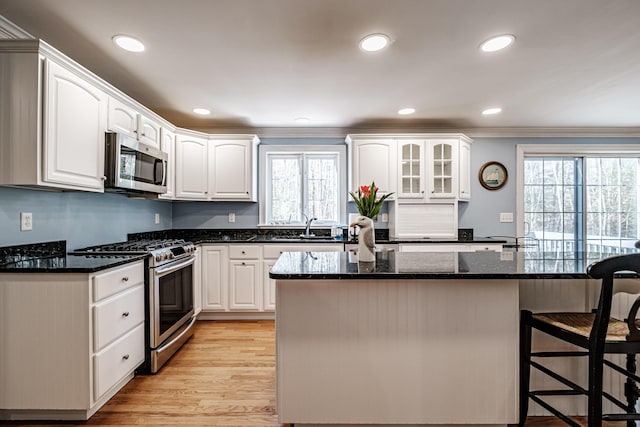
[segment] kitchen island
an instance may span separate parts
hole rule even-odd
[[[277,282],[276,344],[277,364],[277,411],[280,422],[301,425],[333,424],[420,425],[504,425],[517,422],[519,284],[522,279],[587,279],[585,260],[579,257],[554,261],[520,252],[417,253],[377,252],[376,263],[359,263],[353,253],[284,253],[269,273]]]

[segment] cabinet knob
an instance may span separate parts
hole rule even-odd
[[[240,252],[244,255],[246,252],[244,251]]]
[[[130,313],[128,311],[126,312],[125,312],[121,315],[124,317],[128,317]]]
[[[104,181],[106,181],[107,177],[106,176],[102,176],[100,179]]]
[[[123,355],[122,359],[124,360],[128,360],[130,356],[128,355],[130,354],[127,354]]]
[[[128,282],[129,278],[128,276],[124,276],[122,279],[123,282]]]
[[[245,262],[242,262],[242,265],[246,265]]]

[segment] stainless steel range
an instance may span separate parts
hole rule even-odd
[[[145,364],[139,369],[139,373],[156,373],[168,359],[193,335],[193,326],[195,322],[194,309],[194,265],[196,247],[190,241],[161,239],[163,240],[136,240],[79,249],[72,253],[77,254],[101,256],[112,254],[150,254],[146,261],[145,286],[147,316],[145,323],[147,345]]]

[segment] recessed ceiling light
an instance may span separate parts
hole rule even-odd
[[[311,122],[311,121],[309,118],[305,117],[299,117],[294,120],[296,124],[307,124]]]
[[[480,49],[485,52],[493,52],[501,50],[507,47],[512,44],[515,40],[515,36],[508,34],[493,37],[485,41],[480,45]]]
[[[415,113],[415,108],[402,108],[404,109],[400,109],[397,113],[400,115],[409,115]]]
[[[500,113],[502,110],[502,108],[498,107],[495,107],[486,109],[481,113],[484,115],[492,115]]]
[[[371,34],[362,39],[359,44],[361,50],[371,52],[378,51],[384,49],[388,45],[389,41],[389,37],[384,34]]]
[[[211,113],[209,109],[203,108],[197,107],[199,108],[194,108],[192,111],[197,114],[200,115],[208,115]]]
[[[120,47],[125,50],[132,52],[141,52],[145,50],[145,47],[143,43],[137,39],[133,37],[124,35],[117,35],[112,37],[112,40]]]

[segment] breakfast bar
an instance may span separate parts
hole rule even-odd
[[[276,337],[277,371],[277,411],[280,422],[298,425],[340,425],[357,424],[396,425],[505,425],[517,422],[519,287],[522,280],[587,279],[585,261],[578,257],[554,261],[522,252],[417,253],[388,251],[377,253],[374,263],[358,262],[356,254],[350,252],[334,253],[292,252],[283,254],[271,270],[270,277],[276,280],[277,292]]]

